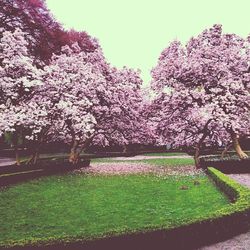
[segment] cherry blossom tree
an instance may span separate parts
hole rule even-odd
[[[74,144],[84,138],[87,134],[91,132],[92,125],[95,121],[94,117],[89,113],[89,109],[92,104],[89,100],[94,97],[88,94],[100,84],[106,81],[99,71],[104,68],[104,64],[99,63],[102,59],[97,49],[95,53],[85,53],[78,45],[78,43],[73,45],[75,52],[67,46],[63,47],[61,55],[54,55],[49,66],[39,70],[35,65],[33,56],[31,56],[28,47],[28,42],[24,32],[17,28],[14,32],[4,31],[0,44],[1,57],[0,58],[1,66],[0,70],[1,82],[0,88],[1,106],[1,114],[0,129],[1,133],[7,133],[9,138],[15,149],[17,155],[18,142],[25,141],[33,153],[28,163],[36,163],[41,145],[46,142],[59,140],[68,141],[70,135],[74,137]],[[17,157],[17,164],[19,164],[18,155]]]
[[[37,131],[37,127],[35,125],[36,118],[34,117],[40,112],[37,108],[36,110],[37,104],[30,102],[35,92],[42,84],[42,71],[33,65],[33,58],[28,55],[27,42],[24,37],[24,33],[20,29],[16,29],[13,33],[8,31],[4,31],[0,43],[0,118],[0,134],[7,133],[11,133],[12,141],[17,154],[17,150],[18,142],[25,134],[27,130],[33,127],[35,132]],[[17,164],[19,164],[18,155],[17,157]]]
[[[72,141],[71,154],[70,158],[72,162],[78,162],[80,153],[87,149],[89,145],[97,144],[105,146],[110,145],[126,145],[130,143],[137,143],[142,141],[142,137],[146,142],[147,129],[145,120],[143,120],[142,109],[142,102],[141,87],[142,81],[139,75],[140,72],[126,68],[120,70],[112,67],[107,64],[100,48],[92,52],[87,53],[81,50],[77,44],[72,47],[65,47],[63,53],[58,56],[54,56],[51,65],[45,68],[52,77],[52,85],[56,86],[59,78],[64,87],[68,82],[73,84],[76,93],[82,91],[82,95],[78,97],[82,100],[85,97],[91,104],[88,109],[89,113],[94,117],[95,123],[92,127],[92,131],[87,135]],[[78,117],[83,117],[79,112]],[[62,92],[68,93],[67,90]],[[73,138],[71,133],[70,139]]]
[[[249,108],[250,99],[249,88],[250,77],[249,70],[250,55],[249,51],[249,41],[234,34],[223,34],[221,25],[215,25],[210,29],[205,31],[196,38],[192,38],[184,48],[178,41],[174,41],[170,46],[163,51],[159,59],[158,64],[152,71],[152,87],[158,94],[152,106],[158,118],[158,131],[164,142],[171,141],[177,146],[186,145],[196,147],[195,159],[197,165],[199,165],[198,158],[202,144],[227,144],[231,140],[239,157],[244,158],[248,156],[242,151],[239,142],[239,138],[248,134],[250,121]]]
[[[105,112],[105,107],[101,105],[99,95],[102,99],[106,92],[107,81],[101,73],[98,59],[101,58],[99,50],[89,53],[82,51],[78,45],[74,44],[71,48],[68,46],[63,47],[61,55],[53,55],[50,65],[44,68],[45,74],[45,87],[42,94],[45,101],[48,105],[46,108],[49,112],[53,125],[49,130],[54,131],[51,134],[50,140],[60,140],[71,145],[71,152],[69,160],[73,163],[77,163],[79,159],[79,155],[84,147],[87,141],[91,139],[95,130],[96,120],[94,110],[100,113]]]
[[[125,145],[133,143],[137,143],[148,140],[147,124],[143,112],[140,72],[127,68],[119,69],[113,68],[106,62],[99,44],[93,38],[92,42],[96,46],[94,51],[85,51],[77,42],[71,45],[62,47],[60,54],[54,54],[51,59],[49,65],[42,68],[36,68],[35,59],[30,53],[28,48],[29,44],[23,31],[17,28],[14,32],[4,31],[0,43],[1,56],[0,60],[1,64],[0,73],[1,79],[0,94],[1,98],[0,109],[1,116],[0,125],[1,134],[6,133],[11,134],[12,141],[17,152],[19,138],[25,140],[27,145],[33,152],[29,162],[35,164],[38,158],[41,145],[48,142],[60,141],[71,145],[70,162],[77,163],[81,152],[85,150],[90,144],[100,144],[107,145],[114,144]]]
[[[81,113],[77,108],[75,114],[79,121],[83,121],[84,113],[87,110],[93,119],[91,129],[87,136],[83,132],[82,136],[75,137],[76,133],[69,118],[65,117],[58,119],[64,123],[63,129],[59,129],[63,135],[56,137],[66,142],[71,144],[70,162],[78,163],[80,153],[84,151],[91,144],[107,145],[114,144],[127,145],[125,144],[138,142],[136,135],[146,133],[141,128],[143,123],[140,115],[141,111],[141,95],[140,90],[142,81],[139,76],[139,72],[126,68],[119,70],[115,68],[111,68],[106,62],[103,56],[101,49],[97,49],[93,52],[87,53],[81,50],[77,44],[71,47],[64,47],[61,55],[53,57],[51,64],[44,69],[49,73],[46,77],[46,88],[50,89],[44,93],[51,91],[51,86],[58,86],[60,81],[62,87],[68,86],[68,88],[57,92],[60,98],[74,90],[69,98],[76,97],[82,101],[85,97],[89,102],[89,107],[84,107]],[[80,131],[86,131],[86,124],[80,127]],[[77,105],[76,100],[71,100],[72,105]],[[67,107],[71,112],[73,107]],[[56,95],[52,90],[52,96]],[[83,107],[81,102],[79,107]],[[67,114],[65,110],[62,114]]]
[[[124,67],[123,69],[111,68],[109,74],[109,78],[108,85],[110,93],[109,100],[107,103],[108,112],[104,115],[96,116],[97,122],[96,130],[94,140],[94,144],[100,144],[104,146],[111,145],[122,145],[125,149],[127,144],[140,143],[144,135],[144,140],[147,132],[145,120],[143,120],[142,103],[142,93],[141,89],[142,81],[140,77],[140,72]]]

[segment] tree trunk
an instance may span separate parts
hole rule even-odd
[[[201,168],[200,163],[200,158],[199,160],[200,152],[200,147],[198,144],[195,149],[195,153],[194,157],[195,163],[196,168]]]
[[[79,159],[79,153],[77,152],[78,142],[75,140],[74,139],[70,154],[69,158],[69,162],[71,162],[73,164],[77,164],[77,163]]]
[[[196,146],[195,151],[194,159],[195,161],[195,165],[197,169],[200,168],[201,168],[200,160],[199,158],[200,156],[200,152],[202,144],[207,136],[207,134],[205,131],[204,133],[199,141]]]
[[[37,145],[33,145],[34,149],[30,158],[26,161],[26,165],[34,165],[36,164],[38,160],[40,155],[39,150],[40,150],[40,146],[39,143],[41,143],[40,141]]]
[[[240,159],[244,159],[249,157],[248,156],[242,149],[239,142],[239,139],[235,133],[232,133],[232,139],[234,148],[236,152]]]
[[[24,163],[27,165],[32,164],[34,157],[34,152],[31,157]]]
[[[127,153],[128,151],[128,149],[127,145],[123,145],[123,149],[122,153]]]
[[[38,149],[35,153],[33,160],[33,163],[34,165],[37,164],[38,158],[39,160],[39,154],[40,156]]]
[[[76,164],[78,163],[79,159],[79,154],[77,152],[73,151],[71,151],[69,159],[69,163],[70,162],[75,165]]]
[[[87,148],[88,148],[92,141],[92,138],[94,137],[91,137],[87,139],[86,140],[80,148],[76,149],[76,154],[77,160],[76,164],[80,159],[81,152],[82,153],[84,153]],[[86,160],[85,161],[83,165],[86,167],[88,167],[90,164],[90,160],[88,159]]]
[[[232,143],[229,143],[222,152],[221,157],[223,159],[225,155],[232,145]]]
[[[15,153],[16,165],[19,166],[21,165],[19,155],[18,148],[15,144],[15,149],[14,147]]]

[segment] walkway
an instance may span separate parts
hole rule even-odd
[[[250,173],[245,173],[247,174],[229,174],[228,176],[236,181],[241,184],[249,188],[250,188]],[[249,244],[249,248],[250,250],[250,246]]]
[[[0,168],[2,166],[6,166],[15,164],[15,160],[12,158],[0,157]]]
[[[208,246],[199,249],[202,250],[250,250],[250,232],[246,232],[248,233],[241,234],[230,239],[226,241],[220,242],[219,243]],[[247,174],[229,174],[228,176],[236,181],[241,184],[245,186],[250,188],[250,175],[249,173]]]
[[[198,249],[201,250],[250,250],[250,232],[247,233],[238,235],[234,237],[229,240],[217,243],[218,244],[215,244]]]

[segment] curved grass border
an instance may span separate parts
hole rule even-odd
[[[194,219],[188,223],[176,227],[167,228],[163,226],[158,228],[148,228],[143,231],[136,231],[126,230],[122,232],[114,232],[105,234],[96,238],[82,239],[81,236],[56,238],[47,238],[47,241],[36,239],[27,241],[11,242],[6,246],[0,246],[5,248],[17,249],[21,248],[26,249],[89,249],[103,249],[107,248],[112,249],[118,249],[123,249],[133,248],[139,246],[145,249],[151,249],[157,247],[157,249],[166,249],[167,246],[171,246],[171,249],[192,249],[217,242],[227,239],[235,235],[248,231],[250,227],[250,189],[242,186],[215,168],[209,167],[207,173],[215,183],[229,198],[232,202],[221,209],[217,210],[202,217]]]

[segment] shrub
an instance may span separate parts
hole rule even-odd
[[[200,157],[200,159],[201,167],[206,169],[207,168],[210,166],[214,166],[213,167],[218,169],[224,173],[232,173],[236,172],[239,173],[243,173],[250,172],[249,163],[250,165],[250,158],[245,159],[241,159],[237,156],[234,156],[226,157],[222,159],[221,156],[217,155],[211,155],[207,156],[204,156]]]
[[[210,167],[208,169],[208,173],[209,175],[217,185],[230,199],[230,200],[234,202],[231,206],[228,206],[219,211],[221,215],[228,215],[232,214],[239,213],[245,216],[250,216],[250,191],[248,188],[244,187],[238,183],[222,173],[218,170],[214,168]],[[250,225],[250,221],[249,219],[249,223]]]

